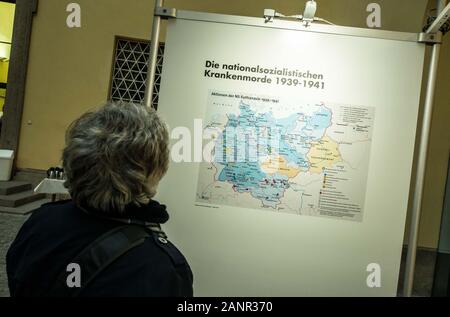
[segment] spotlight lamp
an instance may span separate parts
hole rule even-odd
[[[318,7],[317,2],[313,0],[307,1],[304,9],[303,14],[299,15],[286,16],[280,13],[273,9],[264,9],[264,15],[265,23],[273,22],[276,19],[290,19],[290,20],[294,19],[303,22],[306,27],[313,22],[321,22],[333,25],[333,23],[321,18],[315,16]]]

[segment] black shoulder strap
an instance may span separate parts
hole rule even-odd
[[[67,286],[67,278],[70,272],[66,272],[66,268],[60,273],[56,281],[48,290],[48,296],[67,297],[73,297],[78,296],[85,287],[101,272],[113,262],[128,251],[137,246],[143,243],[145,239],[151,235],[151,231],[142,226],[136,225],[123,225],[115,228],[105,233],[80,252],[71,262],[79,265],[81,270],[81,288],[71,288]]]

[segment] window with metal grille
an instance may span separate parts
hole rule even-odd
[[[122,101],[138,103],[143,103],[145,94],[149,55],[150,51],[150,42],[145,40],[141,40],[118,37],[116,37],[115,46],[115,50],[112,73],[111,84],[109,99],[115,101]],[[163,61],[164,47],[164,43],[160,43],[158,53],[154,89],[152,100],[154,106],[157,107],[159,96],[159,91],[161,80],[161,74]]]

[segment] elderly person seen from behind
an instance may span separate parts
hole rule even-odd
[[[192,296],[192,273],[186,260],[174,245],[170,243],[158,225],[166,222],[169,217],[165,206],[153,200],[158,183],[167,171],[169,159],[168,130],[155,111],[140,105],[128,103],[109,103],[95,111],[84,114],[69,127],[66,136],[66,146],[63,152],[63,165],[67,180],[65,184],[71,194],[72,200],[47,204],[36,210],[22,227],[7,254],[7,273],[11,296]],[[82,278],[68,275],[78,269]]]

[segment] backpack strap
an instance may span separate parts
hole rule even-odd
[[[67,286],[67,277],[69,274],[65,268],[58,276],[55,282],[47,291],[48,296],[67,297],[77,297],[87,285],[94,280],[96,276],[100,273],[118,258],[130,250],[142,244],[147,237],[151,236],[153,229],[148,229],[145,227],[137,225],[124,225],[115,228],[105,233],[81,251],[71,262],[79,265],[81,269],[81,288],[71,288]]]

